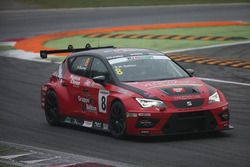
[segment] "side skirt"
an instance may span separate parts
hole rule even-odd
[[[94,129],[99,130],[106,131],[108,132],[109,130],[108,125],[109,124],[98,121],[90,121],[79,118],[70,117],[66,117],[61,120],[61,123],[64,123],[78,126]]]

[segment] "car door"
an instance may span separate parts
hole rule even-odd
[[[99,76],[105,76],[108,82],[109,74],[107,68],[101,59],[97,58],[93,58],[92,64],[90,68],[89,76],[89,80],[86,80],[85,85],[84,83],[83,88],[86,92],[88,98],[87,98],[90,103],[87,103],[85,109],[86,114],[90,120],[94,120],[104,122],[106,122],[107,116],[106,118],[107,108],[107,103],[109,94],[108,85],[103,85],[94,82],[93,78]],[[96,128],[100,128],[102,127],[98,127]]]
[[[88,101],[87,97],[87,93],[84,88],[84,84],[86,84],[87,83],[89,79],[87,78],[89,74],[89,69],[91,64],[92,58],[89,56],[75,56],[68,59],[68,65],[69,69],[67,74],[65,74],[65,77],[64,82],[66,82],[67,94],[68,94],[70,103],[70,108],[68,112],[67,110],[67,115],[72,116],[80,117],[84,117],[85,105]]]

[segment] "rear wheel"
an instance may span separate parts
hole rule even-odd
[[[55,126],[59,124],[59,120],[58,107],[57,99],[56,95],[54,91],[48,91],[45,103],[45,114],[47,122],[52,126]]]
[[[115,101],[111,107],[109,119],[109,129],[112,135],[116,138],[121,138],[125,137],[126,133],[126,117],[125,110],[122,103],[117,101],[116,103]]]

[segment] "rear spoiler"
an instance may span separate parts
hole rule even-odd
[[[110,46],[98,47],[91,47],[91,45],[90,44],[86,44],[85,47],[86,48],[73,48],[73,46],[72,45],[68,45],[68,48],[67,49],[55,50],[41,50],[40,52],[40,56],[42,59],[46,59],[48,54],[64,53],[68,53],[77,52],[90,50],[97,49],[113,48],[115,48],[114,46]]]

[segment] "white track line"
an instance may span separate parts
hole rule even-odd
[[[0,42],[0,46],[14,46],[16,42]]]
[[[55,156],[55,157],[43,159],[34,160],[20,161],[21,163],[30,164],[40,163],[41,162],[48,161],[56,159],[61,158],[60,156]]]
[[[178,52],[191,51],[196,50],[207,49],[221,47],[232,46],[244,44],[248,44],[250,43],[249,39],[248,41],[238,42],[234,43],[222,44],[213,45],[200,47],[196,47],[183,49],[173,50],[167,51],[163,51],[163,53],[173,53]]]
[[[231,81],[220,80],[218,79],[209,78],[197,77],[202,80],[215,82],[224,83],[232,84],[244,86],[250,86],[250,83],[246,83]]]
[[[80,163],[79,161],[79,163],[75,163],[67,164],[55,165],[51,165],[47,167],[65,167],[74,166]]]
[[[0,159],[4,159],[8,160],[20,157],[30,155],[34,153],[23,153],[25,154],[20,154],[10,155],[4,156],[0,156]]]
[[[0,140],[0,144],[4,144],[10,147],[14,147],[18,149],[24,150],[28,150],[34,153],[48,154],[54,157],[58,157],[58,161],[55,163],[58,163],[66,163],[61,165],[84,163],[90,162],[94,163],[98,163],[109,166],[129,167],[137,167],[134,165],[125,163],[117,161],[108,160],[95,157],[80,155],[53,150],[31,146],[3,141]],[[24,164],[20,163],[20,166],[24,166],[31,167],[36,166],[40,166],[42,165],[38,163],[30,164]],[[52,164],[46,164],[48,165],[43,165],[46,166],[57,166]],[[67,163],[64,162],[67,161],[69,162],[65,162]]]

